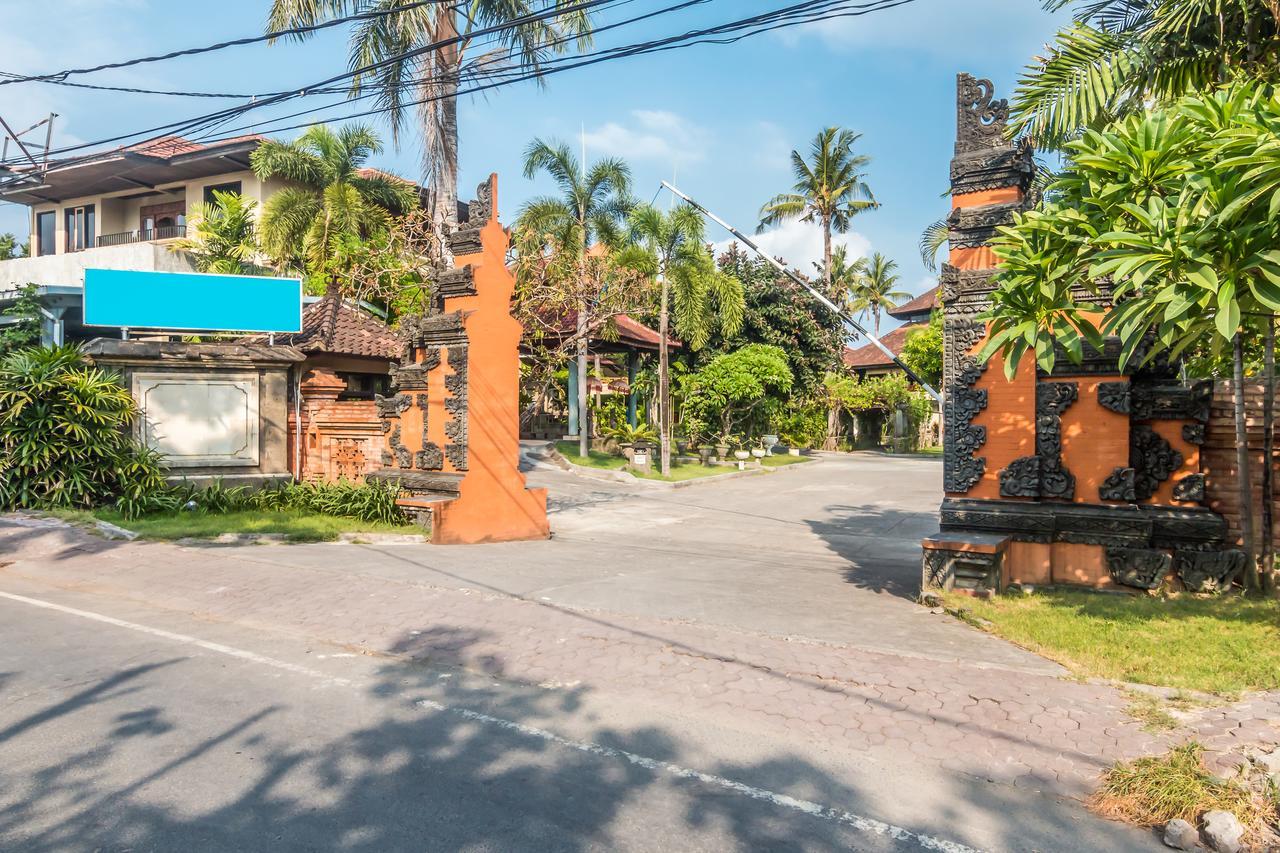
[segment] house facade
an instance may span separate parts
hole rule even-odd
[[[0,261],[0,312],[15,299],[18,288],[34,283],[44,311],[46,341],[92,337],[94,332],[83,328],[79,303],[85,268],[191,273],[194,269],[187,254],[171,251],[173,242],[184,237],[201,204],[212,200],[214,191],[238,192],[260,205],[287,184],[279,180],[262,181],[251,171],[249,157],[264,139],[255,135],[205,145],[170,135],[96,156],[51,163],[45,170],[15,168],[0,176],[0,199],[29,206],[29,257]]]
[[[931,314],[938,305],[938,288],[934,287],[900,306],[886,311],[891,316],[904,324],[880,336],[883,344],[897,356],[901,356],[907,340],[915,331],[927,328]],[[870,342],[858,347],[846,347],[843,356],[844,366],[863,378],[899,373],[901,369],[876,346]]]

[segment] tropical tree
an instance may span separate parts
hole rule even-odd
[[[821,262],[814,265],[818,273],[827,284],[829,293],[838,295],[850,292],[856,288],[860,280],[868,271],[868,259],[864,257],[849,258],[848,246],[839,246],[834,248],[830,261],[831,267],[829,273]]]
[[[896,273],[897,263],[878,252],[873,254],[862,273],[854,276],[849,288],[840,293],[846,311],[872,317],[874,334],[878,337],[882,312],[893,309],[904,299],[909,299],[911,294],[895,289],[900,279]]]
[[[902,362],[932,387],[940,387],[943,373],[943,317],[941,309],[936,309],[931,313],[928,325],[910,332],[905,340],[901,356]]]
[[[256,234],[256,203],[238,193],[214,190],[212,202],[198,205],[192,225],[193,236],[171,243],[170,250],[175,252],[184,251],[190,254],[197,270],[206,273],[237,274],[260,274],[266,271],[255,262],[260,250]]]
[[[549,175],[560,190],[559,196],[539,196],[525,203],[517,218],[517,227],[538,236],[542,251],[553,253],[576,270],[580,278],[587,279],[588,253],[597,241],[606,247],[617,247],[622,243],[623,224],[632,204],[629,198],[631,175],[626,162],[616,158],[600,159],[587,168],[579,162],[567,145],[535,139],[525,151],[524,176],[531,179],[541,172]],[[586,457],[589,447],[587,423],[587,349],[591,326],[589,300],[583,297],[575,307],[576,319],[575,340],[577,364],[577,397],[580,455]]]
[[[682,204],[665,213],[650,205],[642,205],[632,212],[630,222],[632,236],[651,256],[660,287],[659,312],[659,373],[658,386],[661,475],[670,476],[672,416],[669,357],[669,336],[673,296],[677,332],[694,351],[703,348],[717,328],[724,335],[734,335],[742,325],[744,309],[743,283],[719,269],[705,243],[703,215],[689,205]]]
[[[722,441],[729,441],[736,431],[749,427],[771,406],[779,408],[792,388],[792,378],[785,355],[778,347],[751,343],[736,351],[717,356],[699,370],[689,375],[685,383],[685,420],[694,432],[706,434],[714,429]]]
[[[1026,69],[1011,104],[1011,131],[1030,135],[1041,148],[1058,148],[1087,128],[1100,129],[1113,120],[1142,111],[1149,102],[1164,102],[1211,87],[1235,75],[1273,82],[1280,79],[1280,4],[1273,0],[1041,0],[1050,11],[1076,6],[1075,21],[1059,32],[1047,55]]]
[[[278,177],[291,183],[273,194],[264,204],[259,230],[263,248],[280,268],[319,272],[334,252],[335,244],[345,236],[365,237],[385,231],[392,217],[405,214],[418,203],[416,188],[409,182],[391,175],[361,170],[369,158],[384,149],[378,135],[368,126],[349,124],[335,130],[325,125],[312,126],[292,142],[264,141],[250,156],[253,171],[262,181]]]
[[[0,260],[8,260],[27,256],[27,244],[19,243],[17,238],[11,233],[0,234]]]
[[[1243,385],[1245,357],[1241,329],[1247,317],[1273,318],[1280,305],[1280,151],[1280,100],[1251,84],[1240,84],[1214,92],[1188,96],[1172,106],[1130,116],[1103,130],[1086,130],[1081,139],[1067,143],[1068,166],[1053,187],[1054,202],[1018,217],[992,246],[1002,262],[992,299],[990,335],[981,355],[1004,354],[1006,374],[1013,376],[1022,357],[1032,355],[1041,368],[1051,371],[1059,348],[1075,363],[1081,362],[1084,342],[1101,350],[1103,333],[1117,336],[1122,344],[1120,368],[1165,354],[1173,358],[1207,340],[1213,352],[1230,347],[1236,384],[1235,416],[1243,537],[1250,558],[1248,584],[1258,586]],[[1081,286],[1097,297],[1077,297]],[[1272,566],[1263,567],[1268,584]]]
[[[549,56],[560,53],[576,42],[580,48],[591,44],[591,14],[579,0],[471,0],[463,4],[390,0],[273,0],[267,25],[270,32],[302,27],[353,14],[367,13],[349,36],[349,66],[357,72],[352,79],[352,96],[372,88],[377,108],[386,110],[397,144],[411,109],[416,106],[423,135],[423,177],[430,189],[433,217],[443,235],[443,225],[457,222],[458,142],[457,99],[463,82],[483,83],[509,76],[513,70],[538,72]],[[476,41],[472,33],[495,27],[503,28]],[[481,45],[496,48],[476,52]],[[304,40],[310,32],[295,37]]]
[[[743,284],[745,306],[742,325],[735,334],[724,334],[717,328],[704,348],[694,356],[701,363],[718,354],[730,352],[750,343],[768,344],[779,347],[785,353],[794,378],[793,392],[803,397],[812,396],[820,387],[826,373],[839,368],[846,336],[843,323],[837,315],[818,302],[796,282],[779,272],[763,258],[743,250],[734,243],[717,260],[720,270]],[[837,249],[833,259],[841,252]]]
[[[830,127],[819,132],[811,144],[808,161],[797,151],[791,151],[792,170],[795,180],[792,192],[777,195],[761,208],[759,230],[795,219],[821,225],[823,236],[822,268],[827,291],[831,294],[832,248],[832,232],[847,233],[854,215],[879,206],[866,180],[865,170],[871,161],[867,155],[854,153],[854,147],[861,135],[845,129]]]

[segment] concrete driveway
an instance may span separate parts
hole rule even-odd
[[[496,593],[572,608],[695,623],[784,637],[794,637],[936,660],[962,660],[1052,674],[1063,672],[1057,665],[914,604],[920,569],[919,539],[935,529],[941,485],[941,461],[866,453],[824,455],[817,461],[754,477],[697,483],[682,489],[591,479],[541,463],[528,472],[530,484],[549,488],[553,540],[463,547],[371,547],[353,565],[347,545],[253,549],[253,559],[305,568],[343,569],[354,574]]]

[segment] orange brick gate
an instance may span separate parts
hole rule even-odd
[[[1038,370],[1033,358],[1025,358],[1010,381],[998,356],[983,365],[976,356],[988,330],[979,317],[989,307],[997,261],[989,245],[999,229],[1032,204],[1028,197],[1033,171],[1032,149],[1010,143],[1006,136],[1007,102],[994,99],[991,82],[958,75],[956,150],[951,169],[950,258],[942,273],[940,295],[944,312],[944,492],[940,533],[923,541],[923,586],[997,589],[1013,582],[1155,589],[1172,573],[1188,589],[1211,589],[1223,583],[1243,567],[1243,553],[1228,548],[1224,517],[1204,506],[1206,487],[1200,451],[1210,417],[1211,386],[1179,382],[1177,366],[1161,362],[1125,373],[1118,368],[1119,341],[1110,338],[1101,353],[1088,347],[1079,366],[1061,352],[1051,375]]]

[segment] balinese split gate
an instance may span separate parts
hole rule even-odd
[[[1244,554],[1229,545],[1225,519],[1201,505],[1206,493],[1200,453],[1210,415],[1212,384],[1179,382],[1178,365],[1163,360],[1123,373],[1118,366],[1119,342],[1111,338],[1101,353],[1086,346],[1083,364],[1076,365],[1060,352],[1052,375],[1039,371],[1032,358],[1023,359],[1012,382],[1006,379],[999,355],[983,365],[976,356],[986,335],[986,324],[977,318],[989,307],[997,261],[989,245],[999,227],[1031,205],[1032,149],[1006,139],[1007,102],[995,99],[991,82],[962,74],[958,77],[957,138],[951,169],[950,257],[942,273],[940,295],[944,312],[944,488],[940,533],[923,541],[923,586],[996,590],[1013,583],[1157,588],[1172,573],[1189,590],[1215,589],[1243,567]]]
[[[470,203],[467,218],[449,238],[456,266],[440,274],[436,283],[437,312],[403,321],[404,358],[393,370],[393,394],[376,399],[387,446],[380,469],[369,478],[398,483],[409,496],[399,501],[405,509],[431,523],[433,543],[459,544],[548,538],[545,489],[528,489],[519,470],[518,400],[520,324],[509,311],[515,280],[505,264],[509,238],[497,218],[497,175],[493,175],[478,188],[478,199]]]

